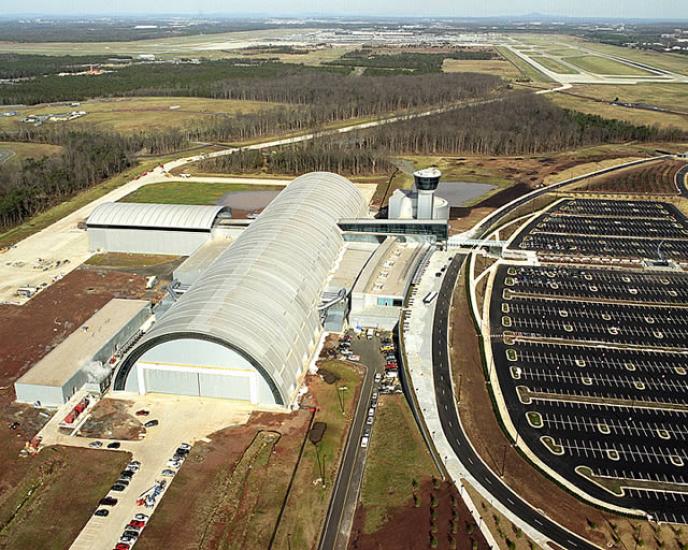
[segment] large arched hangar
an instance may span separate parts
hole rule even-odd
[[[154,392],[229,398],[264,404],[289,405],[295,398],[296,392],[322,332],[318,307],[330,273],[345,245],[337,221],[343,218],[356,218],[368,215],[367,203],[353,184],[344,177],[329,173],[310,173],[297,178],[278,195],[262,213],[150,330],[124,360],[115,378],[115,390]]]

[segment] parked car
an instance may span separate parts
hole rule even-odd
[[[374,378],[375,382],[380,382],[382,378],[382,375],[380,373],[376,373]]]
[[[108,444],[107,447],[109,449],[118,449],[121,447],[121,443],[116,441]]]
[[[118,499],[110,496],[106,496],[99,501],[99,504],[105,506],[113,506],[117,504],[118,503]]]
[[[99,510],[98,508],[94,514],[94,515],[98,517],[105,517],[109,515],[109,510],[108,510],[104,508],[100,508]]]
[[[367,425],[372,425],[373,423],[374,417],[372,416],[368,416],[366,422]]]
[[[182,462],[177,460],[171,459],[167,461],[167,466],[171,468],[178,468],[181,466]]]
[[[179,446],[179,448],[184,449],[188,451],[190,451],[192,447],[193,446],[187,443],[181,443]]]
[[[129,470],[124,470],[120,473],[120,477],[123,478],[130,479],[133,477],[134,473],[133,471]]]
[[[375,409],[372,407],[371,407],[368,412],[368,416],[370,417],[374,416],[375,413]]]
[[[148,416],[150,413],[151,412],[145,409],[141,409],[137,411],[134,413],[138,416]]]
[[[159,422],[158,420],[149,420],[151,421],[147,421],[144,425],[144,427],[149,428],[153,427],[158,426]]]
[[[368,446],[369,441],[369,437],[365,436],[364,435],[361,439],[361,445],[360,443],[361,448],[367,448]]]
[[[115,483],[111,488],[111,490],[116,492],[120,492],[124,491],[127,487],[128,486],[119,483]]]
[[[100,441],[94,441],[90,443],[89,442],[89,447],[92,448],[101,448],[103,445],[104,444]]]
[[[125,531],[123,532],[123,536],[130,537],[134,539],[136,539],[139,537],[139,533],[133,529],[125,528]]]
[[[134,515],[134,519],[139,521],[143,521],[146,522],[149,518],[148,514],[138,513]]]
[[[117,484],[125,485],[123,486],[128,486],[130,482],[130,479],[128,478],[121,478],[116,481]]]
[[[145,526],[145,522],[141,520],[137,520],[135,519],[131,521],[130,521],[128,525],[130,527],[137,529],[141,529]]]
[[[132,547],[127,543],[120,542],[118,543],[117,543],[114,549],[115,550],[128,550]]]
[[[176,473],[176,472],[170,469],[165,469],[161,472],[161,476],[168,477],[172,477],[177,474]]]

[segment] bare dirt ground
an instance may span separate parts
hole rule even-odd
[[[10,386],[15,380],[102,307],[112,298],[141,298],[146,296],[144,278],[136,275],[116,272],[105,272],[78,269],[37,295],[23,306],[0,305],[0,387]],[[3,397],[8,391],[11,395],[12,389],[2,392]],[[14,398],[12,394],[8,401]]]
[[[495,414],[485,380],[479,343],[465,294],[462,274],[454,297],[452,317],[450,321],[451,331],[452,367],[455,380],[461,377],[460,415],[465,430],[476,450],[488,466],[497,472],[503,471],[506,483],[534,507],[545,510],[550,518],[601,546],[617,549],[626,549],[636,547],[682,549],[687,542],[688,529],[668,525],[656,526],[645,521],[623,518],[588,505],[561,488],[529,463],[511,446],[511,442],[502,431]]]
[[[310,416],[305,410],[292,414],[254,413],[247,424],[223,430],[212,435],[208,442],[195,445],[189,457],[180,471],[137,545],[141,549],[178,548],[210,549],[221,548],[254,548],[267,547],[274,529],[281,502],[298,455],[298,450],[305,435]],[[278,434],[279,438],[266,456],[261,457],[260,448],[255,452],[250,463],[245,463],[240,476],[237,469],[258,435],[266,432]]]
[[[380,550],[389,548],[414,550],[421,548],[432,548],[470,550],[487,549],[487,544],[453,484],[425,477],[419,484],[415,491],[415,497],[404,506],[392,511],[382,528],[370,534],[364,534],[362,527],[365,522],[365,509],[360,506],[357,510],[349,546],[350,550]]]
[[[36,464],[44,464],[43,452],[36,457],[20,458],[19,453],[51,417],[51,413],[14,403],[13,382],[113,297],[139,298],[145,295],[144,279],[134,275],[119,273],[102,273],[97,271],[75,270],[22,306],[0,305],[0,448],[0,507],[15,496],[15,488],[36,479]],[[81,507],[82,499],[75,496],[69,503],[70,511],[79,515],[78,533],[95,503],[89,501],[87,513]],[[85,449],[60,450],[60,463],[85,460],[91,454]],[[71,472],[66,479],[71,482],[79,477],[76,472]],[[33,547],[58,547],[36,543]],[[71,466],[54,470],[69,472]],[[60,507],[66,507],[68,502],[62,502]],[[103,472],[109,471],[104,462]],[[31,546],[13,546],[27,548]]]
[[[98,402],[93,408],[88,418],[81,427],[78,435],[85,437],[124,440],[138,440],[146,431],[141,421],[136,417],[129,414],[128,409],[134,404],[129,401],[109,399],[106,398]]]
[[[678,191],[674,182],[675,173],[686,164],[685,162],[674,160],[666,161],[624,170],[614,173],[590,179],[576,187],[576,191],[610,193],[636,193],[658,195],[677,195]]]
[[[130,454],[122,452],[103,452],[59,446],[52,446],[44,449],[35,457],[22,459],[25,474],[10,487],[5,487],[0,502],[0,548],[66,550],[96,509],[99,500],[117,478],[117,474],[128,462]]]

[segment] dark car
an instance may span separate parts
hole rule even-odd
[[[94,515],[100,517],[105,517],[109,515],[109,511],[106,509],[102,508],[95,511]]]
[[[115,483],[111,488],[112,491],[120,492],[124,491],[127,487],[124,485],[119,483]]]
[[[147,421],[144,425],[144,427],[149,428],[157,426],[159,423],[159,421],[157,420],[149,420],[151,421]]]
[[[127,528],[123,533],[121,538],[130,537],[131,539],[135,539],[139,537],[139,533],[137,531]]]
[[[100,506],[101,505],[106,506],[113,506],[117,504],[118,503],[118,499],[113,497],[108,496],[103,498],[99,501]]]
[[[175,454],[175,455],[184,456],[188,455],[190,451],[191,450],[181,447],[180,447],[176,449]]]
[[[134,473],[133,471],[129,470],[125,470],[120,473],[120,477],[126,479],[130,479],[133,477]]]
[[[116,482],[116,484],[127,486],[129,485],[130,481],[129,479],[123,478],[122,479],[118,479]]]
[[[134,413],[138,416],[148,416],[150,413],[150,411],[143,409],[141,409],[137,411]]]
[[[121,443],[119,442],[112,442],[107,445],[108,450],[109,449],[118,449],[121,447]]]

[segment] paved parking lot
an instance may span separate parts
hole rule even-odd
[[[537,250],[539,255],[550,255],[568,257],[614,258],[658,259],[660,252],[663,257],[677,261],[688,261],[688,221],[676,207],[667,203],[644,201],[640,202],[587,199],[568,199],[560,202],[525,226],[514,238],[512,246],[523,250]]]
[[[688,274],[651,271],[614,271],[592,268],[501,265],[497,271],[490,307],[490,321],[495,372],[514,427],[538,458],[586,493],[614,505],[643,510],[663,521],[688,523],[688,303]]]
[[[72,545],[72,550],[90,550],[94,548],[114,548],[125,526],[136,513],[152,514],[155,509],[137,505],[137,500],[154,486],[155,482],[165,479],[168,488],[174,477],[161,477],[161,471],[169,467],[167,463],[181,442],[191,444],[225,427],[246,423],[252,409],[243,403],[218,399],[209,399],[159,394],[136,395],[122,393],[110,397],[125,400],[130,415],[143,408],[150,413],[144,420],[154,419],[159,420],[159,425],[149,429],[144,440],[120,440],[120,450],[130,452],[133,460],[141,462],[140,469],[132,478],[128,487],[122,492],[111,491],[108,495],[118,499],[118,503],[113,507],[108,507],[110,514],[106,517],[92,516]],[[44,445],[62,445],[86,447],[96,439],[63,434],[58,429],[58,423],[68,408],[54,416],[41,432]],[[101,452],[117,452],[104,448],[111,440],[100,438],[103,445]],[[98,508],[98,501],[93,501],[93,512]],[[165,496],[163,491],[155,506]]]

